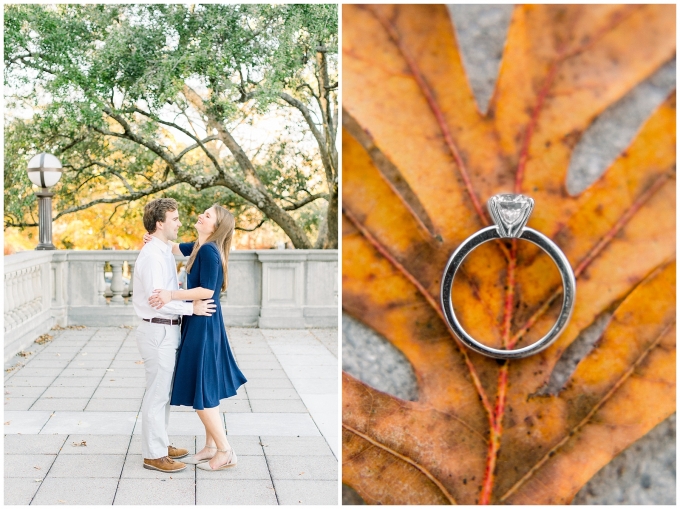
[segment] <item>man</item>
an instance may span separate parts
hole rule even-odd
[[[170,446],[167,431],[170,412],[170,398],[177,351],[180,340],[179,316],[192,314],[208,316],[216,311],[213,299],[192,302],[172,301],[158,310],[149,305],[149,299],[154,289],[179,290],[175,261],[169,241],[176,239],[181,223],[179,219],[178,204],[174,199],[162,198],[149,202],[144,209],[143,222],[145,228],[153,237],[142,249],[135,263],[133,302],[136,314],[144,321],[136,330],[137,345],[144,361],[146,380],[146,391],[142,405],[142,452],[144,468],[173,473],[184,470],[187,465],[175,459],[187,456],[188,451]]]

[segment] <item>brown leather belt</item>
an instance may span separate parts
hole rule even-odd
[[[155,317],[151,319],[143,319],[144,321],[152,323],[167,325],[180,325],[181,321],[181,319],[173,320],[169,319],[157,318]]]

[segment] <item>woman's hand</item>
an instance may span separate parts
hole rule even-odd
[[[143,238],[144,244],[145,244],[151,241],[153,237],[152,236],[152,235],[147,232],[147,233],[144,234]]]
[[[158,309],[162,308],[166,304],[171,301],[172,292],[168,290],[160,289],[155,289],[149,299],[149,303],[153,308]]]

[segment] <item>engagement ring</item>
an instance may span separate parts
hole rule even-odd
[[[500,194],[492,197],[487,204],[495,225],[480,230],[469,237],[457,248],[448,261],[443,276],[441,290],[441,303],[448,326],[464,344],[480,354],[499,359],[514,359],[523,358],[541,351],[553,343],[563,330],[568,322],[573,309],[575,296],[575,276],[566,257],[556,244],[543,234],[525,226],[533,209],[534,203],[533,199],[519,194]],[[454,312],[451,295],[455,274],[468,254],[483,243],[500,238],[516,238],[529,241],[541,248],[556,264],[562,278],[563,288],[563,302],[557,321],[545,336],[531,345],[513,350],[502,350],[489,347],[475,340],[464,330]]]

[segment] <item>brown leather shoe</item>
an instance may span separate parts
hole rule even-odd
[[[166,456],[161,458],[155,459],[143,459],[143,467],[148,469],[171,473],[178,472],[186,469],[186,465],[181,462],[173,460]]]
[[[189,450],[181,448],[176,448],[172,445],[168,446],[168,457],[172,459],[178,459],[183,457],[187,455]]]

